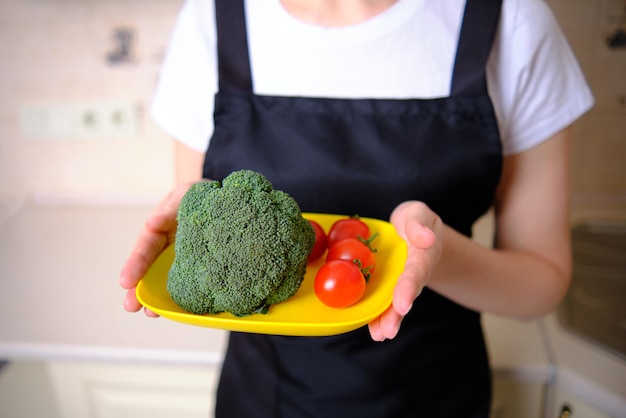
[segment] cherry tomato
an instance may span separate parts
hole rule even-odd
[[[327,236],[327,243],[329,248],[333,246],[334,243],[346,238],[356,238],[361,237],[367,240],[370,236],[370,231],[368,225],[361,220],[355,217],[350,217],[352,218],[341,219],[335,222],[330,229]]]
[[[327,248],[327,238],[325,232],[321,226],[315,221],[309,220],[309,222],[313,228],[315,232],[315,243],[310,254],[308,258],[308,262],[310,263],[315,261],[322,257]]]
[[[343,260],[334,260],[324,263],[316,275],[314,285],[314,290],[319,300],[327,306],[335,308],[344,308],[354,304],[362,298],[366,288],[366,282],[360,268],[355,264],[351,262]]]
[[[359,260],[362,270],[370,274],[374,272],[376,261],[375,253],[366,242],[355,238],[347,238],[337,242],[331,246],[326,257],[326,261],[341,259],[349,261]]]

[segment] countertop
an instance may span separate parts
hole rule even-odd
[[[218,365],[221,361],[227,334],[218,330],[184,325],[165,319],[149,319],[142,313],[131,314],[122,309],[124,290],[117,285],[119,272],[153,206],[141,205],[30,204],[24,206],[0,222],[0,358],[11,359],[29,358],[182,363],[204,365]],[[525,322],[485,315],[483,319],[493,369],[496,376],[527,381],[563,384],[570,390],[583,395],[591,390],[597,393],[596,400],[611,409],[626,407],[626,361],[596,348],[591,344],[561,329],[552,315],[541,321]]]

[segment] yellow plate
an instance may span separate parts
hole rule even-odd
[[[268,314],[255,314],[244,317],[236,317],[228,313],[197,315],[185,311],[172,300],[166,289],[167,274],[174,258],[174,246],[170,245],[157,259],[137,287],[136,292],[138,300],[149,309],[166,318],[188,324],[233,331],[267,334],[301,336],[323,336],[340,334],[354,330],[370,322],[387,309],[391,303],[393,291],[398,277],[404,268],[407,252],[406,245],[389,222],[368,218],[360,218],[369,226],[372,233],[379,233],[372,244],[377,250],[377,267],[368,284],[365,294],[361,300],[348,308],[338,309],[327,307],[317,299],[313,289],[315,274],[324,261],[325,256],[320,260],[308,266],[305,278],[298,292],[291,298],[281,303],[271,306]],[[334,221],[347,216],[305,213],[304,217],[318,222],[327,233]]]

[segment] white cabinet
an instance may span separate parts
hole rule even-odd
[[[534,418],[541,417],[544,404],[544,396],[546,388],[543,383],[533,382],[526,382],[509,379],[494,379],[492,411],[490,418]]]
[[[614,417],[604,413],[587,402],[571,393],[556,386],[553,393],[553,398],[549,405],[547,417],[545,418],[622,418],[626,415],[622,415],[621,417]]]
[[[197,367],[178,365],[157,365],[153,363],[143,365],[115,362],[53,361],[49,362],[16,362],[11,364],[14,373],[6,373],[0,381],[0,418],[27,418],[42,416],[58,418],[208,418],[213,417],[214,399],[220,365]],[[543,418],[545,384],[541,382],[498,377],[494,381],[494,398],[491,418]]]
[[[143,365],[115,362],[54,361],[49,363],[35,362],[13,362],[0,377],[0,418],[24,418],[41,417],[64,418],[209,418],[213,416],[214,402],[219,366],[156,365],[152,363]],[[626,418],[626,413],[606,413],[564,388],[535,378],[528,379],[523,376],[498,376],[496,372],[491,418]],[[614,412],[621,409],[613,407]]]
[[[48,365],[48,370],[62,418],[205,418],[213,416],[214,396],[217,382],[218,368],[209,366],[203,367],[178,366],[132,365],[112,363],[52,362]]]

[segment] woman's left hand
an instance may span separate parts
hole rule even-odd
[[[399,277],[394,292],[392,304],[386,311],[368,325],[371,337],[375,341],[382,341],[394,338],[398,333],[402,319],[410,310],[414,301],[428,283],[434,268],[440,258],[442,251],[442,238],[444,225],[438,215],[422,202],[414,201],[401,203],[393,212],[390,219],[398,234],[408,243],[408,255],[403,273]]]

